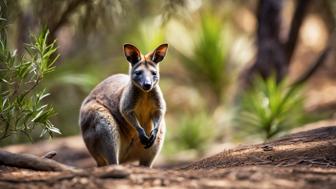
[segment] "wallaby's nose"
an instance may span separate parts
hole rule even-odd
[[[144,81],[143,88],[145,90],[149,90],[151,87],[151,82],[147,81],[145,83]]]

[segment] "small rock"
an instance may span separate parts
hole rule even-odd
[[[177,177],[174,179],[178,182],[180,182],[184,181],[184,178],[183,177]]]
[[[161,186],[168,186],[170,183],[171,182],[167,179],[162,179]]]
[[[115,167],[110,170],[108,170],[99,175],[100,178],[115,178],[119,179],[128,178],[130,176],[130,172],[123,168],[119,167]]]
[[[130,179],[134,184],[142,184],[144,182],[143,178],[138,176],[132,175],[131,174]]]
[[[80,178],[79,182],[84,185],[85,184],[87,184],[88,183],[88,179],[86,178]]]
[[[238,172],[235,176],[237,180],[244,180],[249,179],[251,175],[250,174],[252,173],[246,172]]]
[[[154,186],[160,186],[161,184],[161,180],[159,179],[155,179],[152,184]]]
[[[265,145],[261,147],[263,150],[264,151],[272,151],[273,149],[273,147],[268,145]]]
[[[75,177],[72,179],[72,183],[77,183],[78,182],[78,178],[76,177]]]

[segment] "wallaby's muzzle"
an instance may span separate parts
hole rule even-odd
[[[149,81],[145,81],[142,86],[143,90],[148,91],[152,88],[152,83]]]

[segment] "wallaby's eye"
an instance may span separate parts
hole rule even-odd
[[[152,75],[156,76],[157,74],[158,73],[154,71],[150,72],[152,73]]]
[[[136,76],[137,75],[138,76],[142,74],[142,72],[143,71],[139,70],[134,72]]]

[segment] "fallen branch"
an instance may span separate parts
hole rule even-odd
[[[44,159],[53,159],[54,155],[55,157],[57,153],[54,151],[52,151],[45,154],[46,155],[40,156]]]
[[[76,170],[74,168],[60,163],[48,158],[51,157],[49,153],[41,157],[36,156],[28,154],[18,154],[9,152],[2,150],[0,150],[0,164],[2,164],[8,166],[23,168],[41,171],[72,171]],[[55,153],[50,153],[53,154]]]

